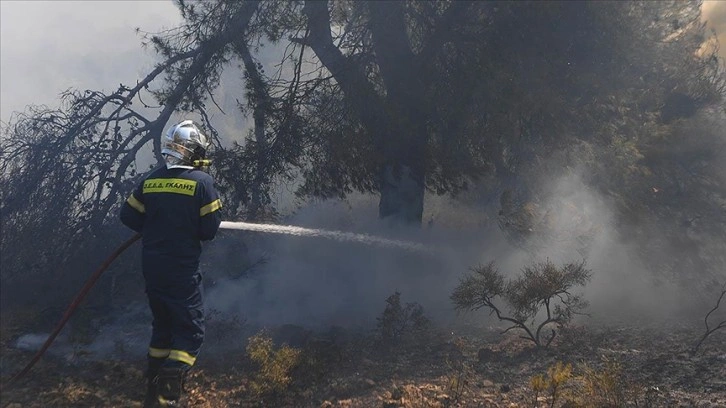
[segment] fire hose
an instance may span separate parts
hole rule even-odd
[[[423,245],[404,241],[381,238],[364,234],[357,234],[338,231],[333,231],[305,228],[293,226],[284,226],[268,224],[256,224],[241,222],[234,222],[222,221],[220,228],[224,229],[257,231],[329,238],[345,241],[356,241],[368,244],[378,244],[408,250],[418,251],[427,250]],[[141,237],[141,234],[135,234],[116,249],[89,278],[75,298],[69,305],[62,318],[39,350],[24,368],[10,379],[7,385],[11,385],[28,373],[44,354],[59,334],[72,315],[103,273],[115,259]]]
[[[33,366],[37,363],[53,342],[73,314],[74,312],[104,271],[108,268],[115,259],[141,237],[141,234],[135,234],[116,249],[100,266],[89,278],[75,298],[70,304],[63,316],[53,331],[39,350],[24,368],[10,379],[8,385],[11,385],[28,373]]]

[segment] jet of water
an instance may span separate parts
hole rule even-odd
[[[261,224],[242,222],[221,221],[220,228],[225,229],[241,230],[301,236],[318,237],[333,239],[340,241],[358,242],[370,245],[378,245],[388,247],[393,247],[413,251],[424,251],[428,249],[420,244],[406,241],[383,238],[366,234],[318,229],[306,228],[296,226],[269,224]]]

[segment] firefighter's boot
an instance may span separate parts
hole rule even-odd
[[[183,383],[185,371],[181,368],[162,367],[159,371],[156,384],[158,396],[158,406],[163,407],[181,407],[181,401],[183,390]]]
[[[161,367],[165,359],[161,358],[156,358],[148,356],[147,360],[148,362],[146,374],[147,384],[147,389],[145,398],[143,404],[143,408],[154,408],[158,407],[157,378]]]

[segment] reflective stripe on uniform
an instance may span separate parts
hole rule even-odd
[[[195,193],[197,182],[193,180],[173,178],[159,178],[155,179],[149,179],[144,181],[142,190],[143,194],[154,193],[172,193],[193,196]]]
[[[192,356],[192,355],[185,351],[179,350],[170,350],[168,357],[168,359],[182,362],[187,364],[191,366],[195,363],[196,357]]]
[[[170,354],[170,349],[163,349],[151,347],[149,347],[148,353],[150,357],[157,358],[165,358],[169,356]]]
[[[127,203],[133,208],[137,211],[141,213],[145,213],[145,208],[144,204],[137,200],[135,196],[133,194],[127,199]]]
[[[208,214],[218,210],[222,207],[220,199],[218,199],[204,206],[200,209],[200,216],[204,216]]]

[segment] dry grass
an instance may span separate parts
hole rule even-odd
[[[701,328],[682,328],[672,325],[668,327],[582,327],[565,335],[548,350],[536,350],[531,343],[510,333],[500,337],[498,327],[469,328],[453,334],[448,330],[413,348],[399,348],[395,355],[380,352],[371,333],[349,333],[345,341],[337,344],[317,343],[317,359],[330,354],[336,357],[319,361],[328,368],[312,379],[302,370],[289,370],[290,381],[273,405],[259,396],[252,383],[260,380],[258,367],[242,349],[217,355],[209,348],[189,377],[187,391],[190,407],[209,408],[272,406],[280,407],[404,407],[408,408],[451,407],[532,407],[534,399],[532,378],[539,375],[544,382],[567,380],[561,387],[555,406],[586,407],[649,406],[692,406],[713,407],[726,406],[726,351],[723,347],[726,336],[717,334],[696,357],[689,354],[689,347]],[[143,394],[143,359],[108,362],[79,362],[75,365],[51,357],[43,359],[17,387],[1,392],[2,407],[139,407]],[[30,354],[6,347],[2,349],[3,382],[26,362]],[[552,405],[552,391],[548,384],[541,387],[539,407]],[[282,348],[272,345],[269,357]],[[565,375],[568,362],[572,364],[570,376]]]

